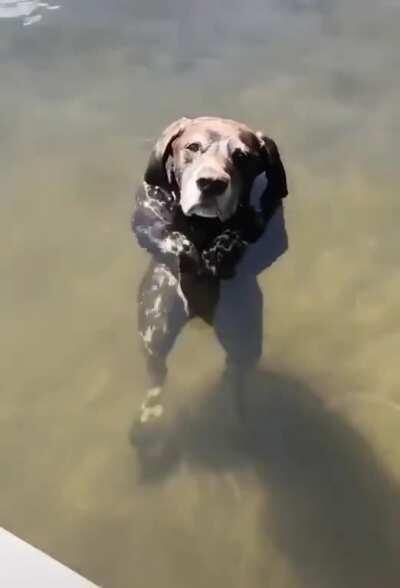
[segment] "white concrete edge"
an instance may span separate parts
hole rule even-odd
[[[43,552],[22,540],[11,533],[0,527],[0,587],[5,588],[98,588],[97,586]]]

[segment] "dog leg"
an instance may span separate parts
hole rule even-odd
[[[228,386],[233,399],[234,406],[240,419],[245,417],[245,392],[247,377],[257,364],[262,352],[263,320],[263,304],[262,295],[255,276],[238,276],[233,280],[223,283],[220,300],[217,310],[215,324],[216,335],[226,352],[226,364],[224,376],[224,384]]]
[[[148,424],[152,421],[157,420],[164,414],[163,400],[164,386],[166,380],[167,374],[166,357],[158,357],[147,353],[147,370],[150,382],[150,386],[146,391],[143,401],[140,406],[140,413],[139,420],[142,425]]]
[[[139,407],[135,428],[149,431],[157,428],[165,413],[164,404],[164,387],[167,375],[167,358],[179,333],[189,318],[188,311],[182,299],[178,280],[164,264],[152,263],[149,268],[140,287],[138,299],[138,321],[141,344],[146,357],[147,370],[149,381],[149,386]]]
[[[147,371],[149,379],[149,385],[138,408],[131,428],[130,435],[132,444],[139,447],[153,447],[159,445],[162,435],[164,408],[164,386],[167,374],[166,362],[166,358],[157,357],[149,353],[151,341],[147,339],[145,348]],[[142,333],[141,337],[143,341]]]
[[[247,377],[250,372],[250,366],[232,363],[231,363],[228,357],[226,363],[223,378],[223,384],[229,395],[231,396],[234,410],[240,421],[244,421],[246,414],[246,409],[245,394]]]

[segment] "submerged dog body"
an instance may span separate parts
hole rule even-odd
[[[173,123],[163,133],[153,149],[143,182],[138,191],[132,226],[140,246],[149,251],[153,259],[141,285],[138,298],[139,320],[139,331],[146,357],[151,383],[150,398],[158,397],[166,375],[166,358],[181,328],[191,316],[199,315],[212,324],[221,288],[220,281],[231,278],[247,247],[261,237],[269,220],[287,193],[286,175],[276,144],[262,133],[255,133],[242,123],[213,117],[201,117],[193,119],[181,119]],[[264,177],[264,188],[255,206],[251,199],[251,191],[255,180],[261,173]],[[224,344],[226,337],[221,338],[227,352],[228,362],[237,363],[238,359],[229,344]],[[256,345],[248,362],[256,362],[261,351],[260,345]],[[252,309],[248,308],[249,320],[257,331],[257,321],[252,315]],[[257,286],[255,276],[249,291],[255,292]],[[144,404],[144,414],[151,414]]]

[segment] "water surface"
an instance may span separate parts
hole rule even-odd
[[[400,298],[398,229],[400,54],[398,36],[400,6],[397,1],[348,0],[307,0],[189,1],[65,0],[59,10],[38,9],[43,19],[25,27],[22,19],[0,19],[1,324],[1,446],[0,523],[99,584],[111,588],[158,586],[179,587],[367,588],[400,586],[398,563],[400,488],[400,373],[398,369]],[[276,138],[287,167],[291,191],[284,210],[290,249],[260,279],[264,297],[264,352],[260,370],[249,385],[250,423],[243,431],[229,412],[229,399],[218,384],[224,357],[211,331],[195,321],[187,329],[171,355],[169,387],[174,453],[165,468],[151,479],[141,480],[137,456],[128,441],[128,429],[147,379],[136,339],[136,291],[148,261],[128,230],[135,184],[140,181],[151,144],[164,126],[181,115],[217,114],[242,120]]]

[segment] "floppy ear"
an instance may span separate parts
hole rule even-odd
[[[260,142],[260,149],[263,165],[267,180],[267,186],[261,200],[262,207],[265,214],[271,209],[275,209],[277,204],[288,195],[288,191],[286,173],[276,143],[269,137],[258,132],[257,136]]]
[[[187,125],[190,119],[184,117],[175,121],[164,130],[155,145],[150,156],[147,168],[145,172],[144,178],[147,183],[169,189],[169,180],[166,167],[167,161],[172,152],[172,143],[183,131]]]

